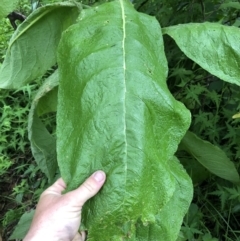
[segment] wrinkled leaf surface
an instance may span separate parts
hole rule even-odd
[[[172,197],[168,203],[160,210],[156,216],[156,223],[153,225],[151,224],[147,226],[138,221],[137,225],[136,240],[141,241],[145,240],[158,241],[171,241],[176,240],[179,233],[179,228],[182,223],[182,218],[186,213],[189,207],[190,201],[189,197],[192,196],[191,180],[184,169],[180,166],[179,162],[175,156],[170,161],[171,170],[170,172],[174,179],[175,184],[176,188]]]
[[[239,180],[239,175],[234,165],[220,148],[214,145],[207,141],[205,141],[201,139],[193,133],[189,131],[188,131],[184,137],[181,142],[181,148],[187,151],[188,152],[205,167],[211,172],[216,175],[227,180],[234,182],[238,182]]]
[[[63,31],[72,24],[74,23],[79,13],[78,8],[72,3],[57,3],[40,8],[33,12],[18,28],[11,38],[4,62],[1,67],[0,74],[0,88],[4,88],[8,89],[13,88],[18,88],[23,86],[37,78],[42,76],[50,67],[56,63],[56,50]]]
[[[121,0],[105,4],[82,12],[78,23],[66,30],[60,43],[58,59],[60,77],[58,97],[59,97],[57,116],[57,149],[58,161],[61,173],[68,186],[68,190],[78,187],[90,174],[99,169],[104,170],[107,174],[107,181],[100,193],[86,204],[82,214],[84,226],[88,229],[88,241],[158,240],[170,241],[170,239],[161,239],[161,233],[163,229],[158,229],[158,213],[166,209],[175,203],[173,199],[179,195],[179,185],[173,173],[177,175],[177,170],[182,168],[178,162],[175,169],[171,161],[179,143],[189,126],[190,120],[189,111],[180,103],[173,98],[166,85],[167,65],[164,53],[161,29],[155,18],[136,12],[130,3]],[[188,182],[189,191],[185,196],[184,201],[180,199],[177,207],[176,223],[169,222],[178,227],[171,232],[172,226],[166,225],[168,231],[174,235],[180,226],[187,204],[191,199],[192,184]],[[145,234],[140,234],[141,229],[136,229],[137,223],[142,223],[146,228],[153,227],[152,237],[145,240]]]
[[[227,82],[233,83],[239,85],[240,85],[240,40],[240,29],[236,27],[232,26],[226,26],[215,23],[205,22],[207,23],[195,23],[181,24],[176,26],[168,27],[163,29],[163,33],[168,35],[174,39],[179,47],[184,53],[184,54],[210,73]]]

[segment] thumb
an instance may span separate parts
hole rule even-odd
[[[48,188],[42,193],[41,197],[51,194],[57,196],[61,196],[63,191],[65,190],[66,186],[66,185],[63,179],[61,178],[59,178],[55,183]]]
[[[94,173],[87,179],[85,181],[80,187],[75,190],[70,192],[69,195],[74,196],[74,202],[75,202],[79,205],[83,206],[85,202],[98,193],[98,192],[103,185],[106,179],[106,175],[103,171],[99,170]]]

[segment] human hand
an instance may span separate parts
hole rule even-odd
[[[66,187],[66,185],[62,178],[58,179],[55,183],[43,192],[41,196],[38,204],[36,210],[30,229],[23,241],[61,241],[85,241],[85,233],[83,232],[79,235],[78,231],[81,221],[81,211],[84,204],[87,200],[96,195],[105,182],[106,176],[103,171],[97,171],[90,176],[79,188],[63,195],[62,194]]]

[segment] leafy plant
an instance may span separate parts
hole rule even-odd
[[[10,1],[6,0],[1,0],[0,13],[0,18],[6,17],[9,13],[15,9],[19,2],[19,0],[14,0]]]
[[[84,223],[90,240],[101,240],[103,235],[105,240],[152,240],[176,240],[182,219],[191,199],[191,185],[187,176],[174,156],[181,138],[178,155],[183,163],[183,158],[179,153],[184,150],[188,152],[185,161],[185,165],[194,158],[218,176],[237,183],[240,178],[235,167],[220,149],[189,132],[182,138],[189,126],[189,115],[186,109],[172,97],[166,85],[167,67],[163,46],[161,29],[154,18],[136,12],[127,1],[120,0],[82,11],[77,23],[72,26],[78,14],[79,4],[67,3],[49,5],[34,12],[19,28],[12,38],[8,52],[0,74],[1,86],[5,88],[17,88],[41,76],[58,60],[59,70],[47,79],[37,93],[31,108],[29,123],[29,136],[33,153],[40,168],[52,183],[56,172],[55,139],[44,125],[40,117],[56,109],[56,104],[58,99],[57,124],[57,153],[61,174],[66,181],[70,190],[79,185],[87,175],[99,168],[107,172],[108,180],[105,186],[97,197],[89,202],[83,213]],[[164,28],[162,33],[172,37],[187,56],[212,74],[232,83],[239,85],[238,76],[238,66],[234,64],[239,57],[239,46],[235,39],[239,38],[238,28],[217,24],[204,23],[202,24],[187,24]],[[193,68],[189,70],[179,67],[172,72],[170,67],[169,79],[175,78],[179,85],[174,85],[173,90],[182,89],[177,93],[183,96],[182,100],[190,110],[199,110],[202,104],[202,98],[205,94],[210,99],[209,106],[215,104],[218,112],[225,95],[220,96],[217,91],[218,87],[211,85],[211,89],[199,85],[188,84],[192,79],[199,82],[208,75],[193,64]],[[47,15],[53,27],[57,25],[58,10],[76,13],[63,27],[55,28],[54,39],[49,38],[51,49],[34,41],[28,43],[28,54],[21,54],[16,47],[25,48],[21,38],[25,39],[31,36],[31,32],[35,33],[36,26],[41,26],[42,31],[37,31],[37,38],[42,39],[46,26],[43,16]],[[185,222],[182,228],[182,240],[191,239],[198,235],[199,240],[215,240],[211,234],[199,231],[194,224]],[[209,113],[200,112],[194,116],[193,122],[201,126],[200,131],[201,137],[206,127],[211,128],[213,122],[218,123],[220,116]],[[18,66],[38,56],[45,62],[42,54],[45,50],[49,56],[41,69],[33,67],[30,76],[27,65],[23,70]],[[200,5],[193,5],[201,17],[205,18],[205,8]],[[222,133],[215,131],[211,141],[216,144]],[[169,14],[168,6],[176,5],[171,1],[159,12]],[[139,1],[134,6],[142,11],[144,3]],[[202,155],[199,146],[208,150],[208,155]],[[203,51],[199,49],[199,40],[206,45]],[[217,37],[219,48],[212,47]],[[209,158],[220,154],[223,159]],[[232,64],[225,60],[229,57],[234,60]],[[233,131],[224,138],[233,138]],[[20,61],[13,60],[11,56],[18,56]],[[225,38],[225,32],[231,33],[231,37]],[[92,214],[88,216],[88,208],[92,209]],[[180,7],[185,11],[190,5]],[[61,82],[57,93],[58,78]],[[221,112],[226,116],[227,108]],[[57,53],[57,48],[61,37],[61,42]],[[161,197],[157,196],[159,190],[161,190]],[[224,60],[219,64],[217,58]],[[172,214],[173,206],[176,213]],[[229,131],[233,127],[228,125]],[[166,22],[164,26],[170,25]]]
[[[10,41],[8,50],[2,67],[0,84],[2,88],[17,88],[44,74],[56,61],[56,49],[62,32],[75,21],[78,12],[75,6],[69,3],[51,5],[37,9],[34,13],[29,16],[29,18],[20,25],[13,35]],[[31,50],[25,51],[17,51],[19,47],[25,46],[26,41],[31,41]],[[43,38],[50,32],[52,35],[49,40],[47,47]],[[13,59],[10,57],[16,53],[18,53],[18,57]],[[21,71],[22,67],[24,69],[32,68],[32,71]],[[37,49],[44,49],[44,51],[34,51]],[[32,60],[37,58],[38,62]],[[60,24],[56,24],[61,19]],[[23,58],[27,61],[22,62]],[[14,71],[10,71],[14,68]],[[20,73],[17,76],[16,73]]]
[[[5,156],[1,155],[0,158],[0,176],[4,174],[11,165],[12,164],[10,160],[8,160]]]
[[[40,194],[47,184],[45,178],[34,161],[31,154],[29,142],[27,136],[27,121],[32,99],[34,92],[37,87],[36,83],[14,90],[7,90],[1,89],[0,94],[0,170],[0,236],[3,240],[7,240],[12,232],[17,221],[25,211],[35,206]],[[0,60],[4,59],[6,52],[8,42],[13,32],[13,29],[6,17],[0,21]],[[25,10],[28,8],[25,5],[26,1],[25,0],[16,8],[26,14]],[[25,178],[25,182],[21,181]]]
[[[110,4],[104,4],[95,9],[86,10],[79,23],[69,28],[64,34],[61,40],[58,57],[60,80],[58,96],[57,129],[57,142],[59,167],[62,175],[68,184],[69,189],[76,188],[88,174],[98,169],[104,169],[108,175],[108,180],[102,191],[94,201],[88,203],[83,211],[83,219],[88,231],[89,239],[98,240],[104,239],[108,240],[133,239],[155,239],[161,235],[163,240],[175,240],[179,229],[166,225],[170,216],[171,207],[175,206],[176,215],[172,216],[169,222],[180,224],[184,213],[184,209],[191,198],[191,185],[178,163],[172,156],[177,149],[177,145],[188,127],[190,117],[188,112],[180,103],[175,101],[167,89],[166,82],[167,67],[163,49],[162,37],[158,23],[152,18],[137,12],[127,2],[117,1]],[[150,27],[155,33],[153,42],[148,32]],[[77,38],[79,33],[83,34],[81,38]],[[122,227],[127,225],[126,229],[122,231]],[[187,190],[183,196],[179,194]],[[139,37],[140,31],[144,37]],[[94,67],[86,69],[88,65]],[[104,61],[98,62],[108,56]],[[73,108],[72,103],[77,103]],[[78,66],[76,72],[74,66]],[[90,208],[91,214],[87,213]],[[109,228],[103,230],[105,226]],[[154,53],[157,48],[158,52]]]

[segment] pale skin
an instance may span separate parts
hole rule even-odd
[[[102,171],[96,171],[77,189],[62,195],[62,192],[66,189],[66,185],[62,178],[58,179],[55,183],[43,192],[38,203],[34,217],[30,228],[26,236],[23,241],[83,241],[86,239],[84,231],[80,234],[78,231],[81,221],[81,211],[83,206],[87,200],[96,195],[103,185],[106,179],[106,174]]]

